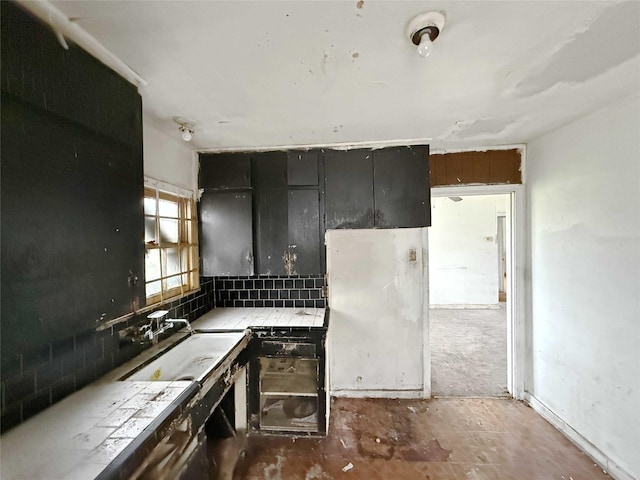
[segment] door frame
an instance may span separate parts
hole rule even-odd
[[[507,272],[508,277],[507,304],[507,388],[512,397],[518,399],[524,399],[526,362],[525,281],[526,249],[525,240],[525,197],[524,184],[507,184],[503,185],[478,185],[431,187],[431,197],[468,196],[509,194],[510,202],[510,209],[509,216],[511,228],[507,240],[508,253]],[[426,364],[430,366],[430,359],[431,353],[429,349],[429,359]]]

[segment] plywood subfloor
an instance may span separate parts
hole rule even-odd
[[[609,478],[585,455],[534,411],[522,403],[509,399],[445,398],[428,400],[335,399],[332,406],[330,435],[326,438],[250,437],[246,459],[238,465],[235,478],[246,480],[303,480],[326,479],[376,480],[450,480],[473,479],[502,480],[529,480],[546,479],[600,480]]]

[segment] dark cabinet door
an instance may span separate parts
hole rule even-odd
[[[254,189],[270,189],[279,188],[286,189],[287,185],[287,153],[282,151],[270,152],[253,153],[251,161],[251,183]]]
[[[281,275],[286,273],[285,261],[288,248],[287,221],[287,157],[286,152],[265,152],[252,155],[252,183],[254,191],[254,235],[256,251],[256,273],[263,275]]]
[[[325,151],[325,212],[327,229],[358,229],[374,227],[373,171],[372,152],[368,150],[353,150],[349,151]]]
[[[202,196],[200,205],[201,223],[201,235],[200,240],[202,264],[202,275],[209,276],[253,275],[253,264],[252,205],[252,192],[205,192]]]
[[[375,228],[422,227],[430,225],[430,196],[428,174],[428,146],[422,147],[397,147],[378,150],[373,151],[374,181]]]
[[[224,154],[200,154],[199,158],[200,162],[199,183],[200,187],[206,190],[217,189],[223,190],[234,189],[245,189],[251,187],[251,158],[249,153],[226,153]]]
[[[288,208],[288,236],[289,242],[288,273],[301,275],[320,274],[322,270],[321,265],[321,250],[322,240],[320,234],[319,201],[319,194],[317,189],[297,189],[289,191]]]
[[[254,191],[255,198],[254,207],[255,231],[256,261],[256,273],[263,275],[282,275],[286,273],[285,265],[288,249],[288,234],[287,189],[263,189]]]
[[[293,186],[318,186],[318,151],[291,151],[287,153],[287,165],[288,185]]]

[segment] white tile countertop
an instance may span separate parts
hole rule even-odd
[[[146,435],[153,435],[158,423],[177,414],[180,406],[199,393],[193,381],[118,381],[121,377],[136,367],[161,354],[186,335],[184,331],[149,348],[133,359],[4,434],[0,438],[0,471],[2,480],[84,480],[96,478],[123,452]],[[326,309],[306,308],[219,308],[209,312],[192,323],[196,331],[217,330],[244,330],[249,327],[323,327]]]
[[[4,480],[89,480],[97,477],[126,449],[135,451],[135,443],[154,435],[159,424],[178,415],[181,407],[201,392],[193,381],[120,381],[119,379],[138,367],[163,354],[181,340],[188,336],[184,333],[177,333],[144,351],[136,357],[9,431],[0,436],[0,477]]]
[[[1,461],[1,475],[3,480],[34,480],[38,479],[57,480],[85,480],[95,478],[135,439],[156,420],[171,413],[172,406],[193,384],[188,381],[164,382],[139,382],[118,381],[110,383],[94,382],[11,430],[0,437]]]
[[[279,308],[269,307],[259,308],[239,307],[237,308],[216,308],[212,310],[193,322],[192,327],[197,330],[241,330],[251,327],[322,327],[324,322],[325,308]]]

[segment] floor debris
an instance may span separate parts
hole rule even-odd
[[[424,400],[370,399],[339,399],[331,402],[331,426],[328,437],[297,437],[294,444],[289,436],[250,436],[246,459],[236,480],[326,480],[335,479],[370,480],[374,479],[397,480],[483,478],[493,480],[534,479],[568,479],[611,480],[592,461],[528,406],[513,400],[493,398],[455,398]],[[415,413],[407,407],[415,407]]]
[[[354,468],[354,466],[350,461],[347,465],[342,468],[342,471],[345,472],[346,472]]]

